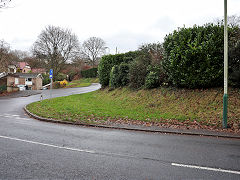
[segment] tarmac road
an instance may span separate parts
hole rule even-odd
[[[43,122],[27,117],[23,110],[23,106],[29,103],[40,99],[40,94],[34,96],[14,98],[0,98],[0,179],[240,179],[240,140],[236,139],[217,138],[211,137],[189,136],[129,131],[98,128],[93,128]],[[82,93],[98,89],[100,86],[96,84],[91,87],[67,89],[53,90],[53,97],[68,95],[76,93]],[[44,98],[48,98],[49,91],[42,92]]]

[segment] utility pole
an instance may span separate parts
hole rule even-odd
[[[227,23],[227,0],[224,0],[224,88],[223,105],[223,128],[227,128],[227,118],[228,100],[228,40]]]

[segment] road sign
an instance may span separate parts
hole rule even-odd
[[[53,77],[53,69],[50,69],[49,76],[50,79],[54,78]]]
[[[52,98],[52,90],[53,78],[52,80],[53,76],[53,69],[50,69],[49,76],[50,80],[51,78],[50,89],[50,98]]]

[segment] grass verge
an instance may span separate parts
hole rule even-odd
[[[154,125],[164,127],[170,127],[179,126],[187,128],[202,129],[214,129],[221,128],[222,120],[222,111],[223,93],[221,89],[196,90],[176,89],[162,88],[150,90],[146,90],[132,91],[126,88],[110,91],[107,89],[89,93],[51,99],[33,103],[27,106],[27,109],[31,112],[39,116],[67,121],[87,123],[108,124],[115,123],[134,124],[150,126]],[[232,127],[236,124],[239,125],[240,117],[240,89],[230,89],[229,98],[228,124]]]
[[[66,88],[81,87],[85,87],[89,86],[93,83],[97,83],[99,81],[98,78],[82,78],[84,79],[74,80],[72,81],[66,85]]]

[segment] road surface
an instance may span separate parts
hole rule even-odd
[[[23,111],[23,106],[29,103],[40,99],[40,94],[35,96],[16,98],[0,99],[0,179],[139,179],[225,179],[240,179],[240,140],[208,137],[189,136],[154,133],[137,132],[98,128],[93,128],[51,123],[43,122],[29,118]],[[100,86],[96,84],[90,87],[80,88],[53,90],[53,97],[62,96],[91,91],[98,89]],[[43,91],[43,98],[48,98],[49,91]]]

